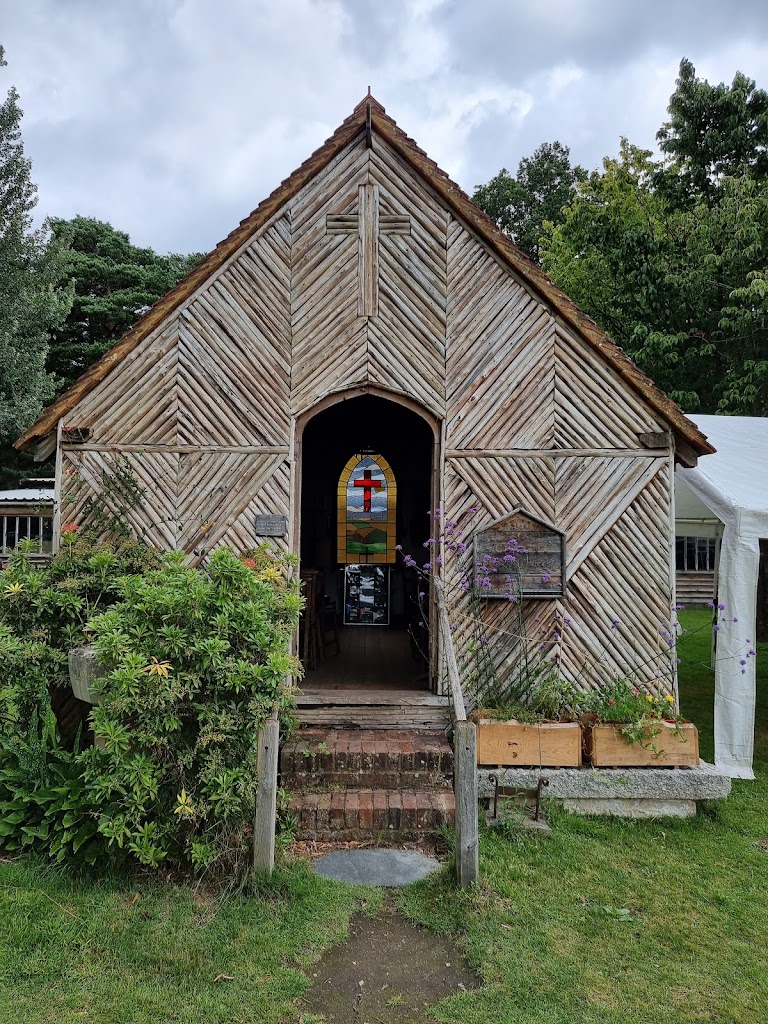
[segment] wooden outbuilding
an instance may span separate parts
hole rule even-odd
[[[244,551],[264,541],[298,553],[311,590],[314,639],[307,647],[307,693],[329,687],[315,702],[332,722],[346,720],[339,683],[422,687],[424,724],[448,686],[438,637],[409,646],[408,633],[418,636],[420,584],[397,550],[423,564],[432,557],[433,511],[467,550],[442,551],[443,589],[466,695],[470,702],[478,628],[502,681],[520,669],[520,602],[509,600],[509,580],[497,571],[485,592],[476,590],[484,551],[503,557],[511,538],[528,552],[522,589],[525,629],[579,686],[599,686],[605,679],[638,675],[653,691],[675,694],[675,664],[663,634],[674,599],[673,469],[713,450],[704,436],[622,351],[528,260],[394,122],[375,99],[367,96],[324,144],[44,413],[16,444],[44,459],[56,454],[56,530],[69,521],[82,523],[94,494],[108,505],[115,466],[127,468],[144,493],[124,514],[137,533],[161,548],[185,550],[194,562],[220,544]],[[437,587],[425,596],[427,620],[438,623]],[[409,661],[412,646],[421,647],[427,662]]]

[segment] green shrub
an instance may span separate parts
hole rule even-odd
[[[245,865],[256,788],[256,740],[258,729],[274,708],[285,713],[293,706],[290,680],[301,668],[288,651],[303,603],[291,560],[260,549],[241,561],[228,549],[216,551],[203,569],[188,568],[183,553],[161,555],[138,543],[96,544],[71,532],[63,551],[44,567],[36,567],[22,548],[11,556],[0,579],[0,707],[0,843],[7,849],[36,848],[59,860],[132,857],[148,867],[171,861],[198,869],[238,870]],[[93,641],[106,672],[91,722],[99,745],[77,753],[66,750],[58,734],[50,700],[51,687],[68,684],[67,650]]]
[[[161,567],[142,576],[122,577],[115,586],[121,600],[89,623],[100,660],[111,669],[100,685],[100,702],[91,715],[94,732],[101,745],[82,754],[86,781],[103,809],[98,828],[112,846],[128,851],[143,864],[155,866],[166,860],[190,863],[195,869],[238,868],[247,856],[246,840],[254,812],[257,731],[275,706],[282,712],[293,706],[289,678],[301,670],[288,649],[302,607],[298,579],[290,579],[283,561],[251,558],[244,565],[230,550],[215,551],[204,569],[187,568],[182,554],[164,555]]]

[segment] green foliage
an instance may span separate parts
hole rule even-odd
[[[589,724],[610,723],[621,725],[620,731],[628,743],[640,745],[658,755],[662,752],[655,742],[665,728],[664,723],[675,725],[675,733],[679,735],[679,725],[684,719],[676,712],[674,699],[670,696],[660,697],[645,692],[623,679],[612,680],[599,690],[593,690],[579,696],[577,705]]]
[[[107,546],[71,532],[63,550],[45,567],[36,567],[22,548],[11,556],[0,583],[0,705],[3,711],[0,751],[0,839],[9,850],[32,846],[59,860],[131,857],[152,868],[166,861],[188,865],[197,871],[217,869],[241,870],[247,862],[247,840],[254,809],[257,730],[274,708],[286,712],[292,705],[289,678],[301,670],[288,648],[301,608],[300,584],[290,557],[279,558],[260,548],[242,562],[226,549],[215,552],[204,569],[186,567],[183,554],[159,555],[137,542],[120,540]],[[93,639],[105,669],[100,702],[91,715],[94,732],[101,746],[70,754],[57,734],[49,695],[51,686],[67,686],[67,650]]]
[[[504,171],[474,193],[473,199],[534,259],[538,259],[556,283],[627,351],[637,364],[678,403],[691,411],[747,415],[768,415],[768,278],[768,94],[739,72],[731,85],[713,85],[697,78],[692,62],[684,59],[668,109],[669,117],[658,133],[662,160],[622,139],[618,156],[604,159],[602,171],[590,174],[570,165],[568,149],[559,143],[539,147],[532,157],[522,161],[514,178]]]
[[[5,677],[15,683],[23,661],[29,672],[38,665],[40,679],[51,685],[68,685],[66,652],[87,642],[89,617],[118,600],[118,582],[122,577],[144,572],[158,564],[159,555],[136,540],[98,543],[89,537],[66,534],[63,549],[44,566],[34,565],[27,550],[34,545],[24,541],[9,557],[0,580],[0,653],[5,663],[15,665],[15,671]],[[14,644],[19,645],[23,640],[28,644],[22,651],[14,651]]]
[[[563,217],[562,210],[575,199],[577,182],[585,178],[586,172],[580,166],[571,167],[569,148],[557,141],[540,145],[532,156],[521,159],[514,179],[504,167],[489,183],[476,187],[472,200],[495,221],[498,227],[512,238],[517,246],[535,261],[539,260],[539,243],[546,222],[559,223]]]
[[[70,239],[64,270],[66,277],[74,286],[74,299],[71,311],[53,337],[48,359],[48,369],[60,378],[60,390],[69,385],[114,344],[125,331],[156,301],[172,288],[202,257],[202,253],[185,256],[177,254],[160,255],[150,248],[138,247],[131,243],[129,235],[113,228],[111,224],[91,218],[78,216],[69,221],[55,218],[51,223],[54,239]]]
[[[98,828],[114,848],[128,851],[142,863],[154,867],[166,860],[187,862],[197,870],[227,867],[236,871],[247,861],[247,833],[254,811],[257,730],[275,706],[284,711],[293,705],[287,679],[300,670],[288,647],[301,607],[298,579],[288,579],[282,562],[272,560],[252,570],[227,550],[218,550],[203,570],[186,567],[183,555],[167,554],[157,570],[117,580],[118,603],[89,622],[101,662],[112,667],[100,685],[102,699],[92,714],[94,733],[103,746],[83,753],[85,781],[103,809]]]
[[[30,424],[54,392],[55,380],[45,369],[49,334],[63,323],[71,305],[70,289],[62,286],[64,270],[63,263],[68,243],[66,231],[53,238],[47,224],[38,230],[32,231],[32,215],[37,201],[35,185],[31,182],[31,162],[25,157],[21,135],[21,111],[16,90],[11,87],[0,107],[0,366],[0,445],[7,446]],[[0,46],[0,68],[4,67],[3,50]]]
[[[742,73],[737,72],[730,87],[723,83],[713,85],[696,77],[695,68],[689,60],[682,59],[675,90],[668,105],[669,120],[663,124],[657,135],[661,150],[670,158],[668,168],[660,177],[660,184],[667,187],[675,201],[696,204],[701,198],[714,201],[726,180],[746,175],[759,180],[768,177],[768,94]]]
[[[26,735],[20,729],[12,733],[4,729],[0,736],[0,845],[9,852],[35,850],[43,853],[58,863],[93,865],[106,850],[106,841],[98,832],[98,810],[84,782],[77,753],[66,750],[59,741],[50,705],[42,722],[35,714],[27,723]]]

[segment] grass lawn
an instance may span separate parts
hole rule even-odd
[[[734,782],[733,796],[689,821],[627,822],[555,814],[550,837],[484,835],[481,847],[482,884],[473,892],[457,892],[447,873],[392,897],[407,916],[436,930],[457,933],[486,987],[446,1000],[435,1009],[436,1019],[466,1024],[764,1024],[768,1019],[768,973],[764,960],[768,923],[768,676],[765,650],[760,652],[756,782]],[[219,904],[189,888],[115,880],[77,880],[28,861],[0,865],[0,1024],[74,1024],[145,1024],[161,1022],[250,1024],[299,1020],[295,1002],[306,986],[305,973],[323,949],[343,935],[352,912],[362,907],[375,912],[381,894],[345,888],[310,875],[302,865],[288,861],[257,900],[233,895]],[[702,756],[711,758],[712,674],[708,666],[709,639],[707,630],[681,641],[683,709],[702,729]],[[694,630],[707,621],[706,613],[686,613],[683,624]]]

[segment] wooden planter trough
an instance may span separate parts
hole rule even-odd
[[[479,711],[472,716],[477,726],[477,763],[482,765],[511,766],[579,767],[582,763],[582,748],[581,727],[579,723],[546,722],[531,724],[514,721],[502,721],[489,718],[487,712]]]
[[[658,735],[654,735],[655,729],[645,731],[642,742],[630,743],[621,731],[622,725],[612,724],[584,725],[584,742],[586,757],[594,767],[693,767],[699,764],[698,732],[696,726],[688,722],[680,723],[678,727],[671,723],[660,722]]]

